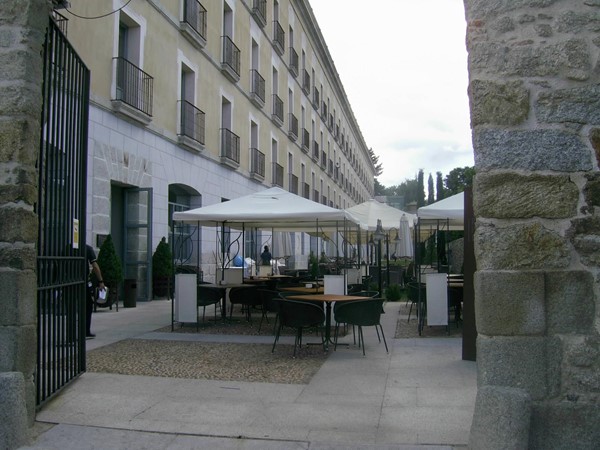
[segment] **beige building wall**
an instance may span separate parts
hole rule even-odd
[[[96,236],[115,232],[113,188],[148,187],[153,188],[152,245],[154,249],[162,236],[168,236],[169,196],[174,184],[189,192],[190,207],[204,206],[277,185],[303,196],[303,183],[308,184],[308,197],[337,208],[346,208],[371,198],[374,190],[374,170],[368,150],[308,2],[303,0],[258,1],[252,0],[160,0],[99,2],[94,0],[78,0],[70,9],[85,19],[68,15],[68,37],[91,71],[92,94],[89,141],[90,156],[88,197],[89,223],[88,236],[92,244],[96,244]],[[127,99],[117,102],[117,72],[116,57],[123,54],[123,48],[127,49],[125,58],[152,78],[151,112],[142,113],[129,105]],[[186,100],[204,113],[205,136],[202,143],[186,137],[181,125],[183,85],[186,89]],[[239,73],[229,77],[223,70],[223,36],[227,34],[239,50]],[[227,128],[239,138],[239,161],[223,158],[221,128]],[[206,31],[201,35],[189,26],[193,21],[183,15],[186,5],[206,9]],[[256,69],[265,81],[264,102],[253,102],[251,69]],[[250,150],[254,146],[264,155],[264,176],[252,171]],[[203,260],[211,259],[214,248],[208,233],[203,234]],[[282,121],[273,120],[273,93],[283,102]],[[282,52],[274,44],[275,19],[284,33]],[[290,70],[291,48],[299,55],[297,71]],[[128,42],[119,36],[119,24],[128,27]],[[291,113],[298,120],[298,129],[291,133]],[[282,180],[274,177],[275,164],[283,174]],[[264,18],[254,9],[264,4]],[[311,78],[303,91],[304,72]],[[308,142],[303,145],[304,128],[308,134]],[[252,139],[252,123],[257,129]]]

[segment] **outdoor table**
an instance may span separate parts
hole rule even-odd
[[[309,287],[301,286],[297,286],[295,287],[283,287],[279,288],[280,291],[291,292],[296,292],[300,294],[323,294],[324,292],[324,287],[322,286]]]
[[[336,294],[311,294],[309,295],[295,295],[287,296],[285,299],[307,301],[315,301],[324,302],[326,306],[326,315],[325,338],[325,348],[328,349],[328,345],[331,341],[330,335],[331,321],[331,310],[333,302],[338,302],[362,300],[367,300],[372,297],[357,296]]]
[[[235,284],[204,284],[200,285],[200,286],[212,289],[216,289],[221,290],[222,296],[222,301],[221,312],[223,320],[227,319],[226,299],[227,295],[227,289],[240,287],[247,288],[252,288],[257,286],[250,284],[241,284],[237,283]]]

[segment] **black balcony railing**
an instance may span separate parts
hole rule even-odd
[[[251,159],[251,163],[250,172],[263,178],[264,178],[265,174],[265,155],[256,148],[251,148],[250,151]]]
[[[321,198],[321,202],[323,205],[327,205],[327,197],[323,195]]]
[[[266,85],[265,80],[258,71],[253,69],[251,72],[251,95],[256,96],[263,104],[265,100],[265,91],[266,93],[265,87]]]
[[[302,131],[302,139],[301,143],[302,147],[303,150],[308,151],[310,146],[309,131],[303,128]]]
[[[227,65],[239,78],[240,72],[240,52],[239,48],[235,45],[229,36],[222,36],[222,64]]]
[[[302,183],[302,196],[307,199],[310,199],[310,187],[308,183]]]
[[[324,101],[322,101],[321,106],[321,116],[322,120],[326,121],[327,120],[328,112],[327,103]]]
[[[329,116],[328,127],[329,128],[331,132],[333,132],[334,126],[334,118],[332,114],[330,112]]]
[[[288,113],[288,135],[291,139],[295,141],[297,139],[298,135],[298,120],[296,116],[292,113]]]
[[[312,102],[314,109],[316,109],[318,110],[320,103],[320,93],[317,87],[315,86],[313,86],[313,95]]]
[[[289,173],[289,192],[298,195],[298,177],[293,174]]]
[[[206,39],[207,19],[207,11],[198,0],[185,0],[184,2],[183,21],[188,24],[204,39]]]
[[[273,106],[272,117],[281,124],[283,124],[283,102],[279,97],[277,94],[273,94]]]
[[[290,74],[291,72],[294,77],[297,77],[298,73],[299,65],[299,56],[298,54],[293,47],[289,47],[289,68]]]
[[[329,175],[333,175],[333,169],[334,167],[333,162],[332,160],[328,160],[328,171]]]
[[[205,113],[189,102],[183,100],[179,102],[181,115],[180,134],[188,137],[204,145],[205,141]]]
[[[279,187],[283,188],[283,180],[284,170],[283,166],[282,166],[275,162],[271,163],[273,164],[272,184]]]
[[[144,113],[149,116],[152,116],[153,84],[153,78],[142,70],[124,58],[120,57],[115,57],[116,65],[116,100],[122,101],[128,105]]]
[[[320,201],[320,192],[317,190],[313,190],[313,201],[318,202]]]
[[[221,157],[222,157],[239,165],[240,157],[240,138],[234,133],[230,130],[226,128],[221,128]]]
[[[326,168],[327,166],[327,156],[326,152],[322,151],[321,154],[321,166],[322,168]]]
[[[313,159],[318,160],[319,158],[320,153],[319,149],[319,145],[317,141],[313,141]]]
[[[302,89],[306,95],[310,95],[310,75],[307,70],[303,69],[302,74],[303,72],[302,81]]]
[[[252,13],[255,19],[260,26],[264,27],[266,24],[267,4],[267,0],[253,0]]]
[[[273,43],[274,47],[279,54],[283,54],[285,49],[285,33],[282,26],[280,25],[279,21],[273,21]]]

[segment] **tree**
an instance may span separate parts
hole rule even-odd
[[[375,170],[375,177],[376,177],[382,174],[383,170],[382,162],[381,164],[379,161],[379,156],[375,155],[374,151],[370,147],[368,151],[370,156],[370,157]]]
[[[436,171],[436,201],[439,201],[445,198],[444,191],[445,191],[443,181],[442,172],[438,171],[437,173]]]
[[[462,168],[455,168],[446,176],[445,183],[448,195],[454,195],[464,191],[465,187],[472,186],[473,178],[475,174],[475,170],[474,167],[464,167]]]
[[[423,169],[420,169],[418,173],[417,180],[417,190],[416,195],[417,207],[420,207],[425,205],[425,201],[424,180],[424,176]]]
[[[388,188],[379,183],[379,182],[376,177],[374,180],[374,190],[375,196],[378,196],[391,195],[387,193]]]
[[[434,187],[433,178],[430,172],[428,179],[428,191],[427,204],[432,204],[434,201]]]

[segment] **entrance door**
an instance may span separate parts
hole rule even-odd
[[[152,299],[151,286],[152,260],[152,188],[129,188],[124,190],[124,269],[125,279],[131,279],[136,281],[136,299],[143,301]]]

